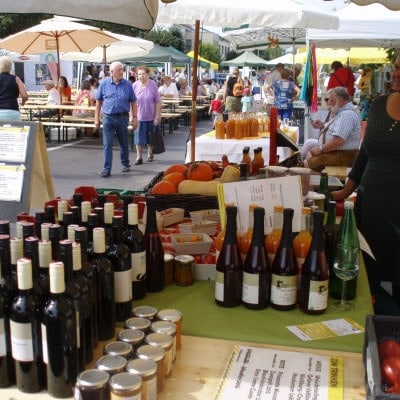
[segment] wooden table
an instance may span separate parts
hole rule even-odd
[[[282,346],[265,345],[253,343],[195,337],[191,336],[182,336],[182,349],[177,352],[177,356],[174,364],[172,376],[166,379],[164,390],[157,395],[157,400],[168,400],[172,399],[181,400],[189,399],[194,400],[212,400],[216,393],[220,381],[233,349],[235,345],[247,345],[291,351],[310,352],[309,349],[294,348]],[[361,353],[336,352],[320,350],[312,350],[313,353],[329,356],[341,356],[344,360],[344,400],[365,400],[364,375]],[[33,394],[23,393],[14,388],[0,389],[0,396],[2,400],[48,400],[53,398],[44,392]],[[101,356],[102,345],[97,348],[97,357]]]

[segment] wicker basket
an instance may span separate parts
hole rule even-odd
[[[185,211],[185,217],[190,217],[190,212],[208,209],[218,209],[218,203],[217,196],[212,196],[196,194],[180,194],[156,195],[152,194],[152,196],[156,198],[156,209],[159,211],[172,207],[177,208],[183,208]],[[150,195],[150,190],[155,184],[161,180],[163,176],[163,172],[159,172],[150,182],[144,189],[146,193],[146,195]]]

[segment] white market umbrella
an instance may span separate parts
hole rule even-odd
[[[362,6],[369,5],[373,3],[378,3],[383,4],[383,5],[391,10],[400,10],[400,2],[397,0],[352,0],[352,2]]]
[[[294,57],[292,53],[288,53],[286,54],[281,56],[267,61],[268,65],[275,65],[279,63],[284,64],[288,64],[293,65],[295,61],[294,62]]]
[[[68,18],[56,16],[43,21],[39,24],[10,36],[0,40],[0,48],[4,48],[18,53],[22,55],[28,54],[57,53],[57,79],[60,75],[60,51],[87,51],[96,46],[111,43],[117,41],[117,38],[96,27],[75,22]]]
[[[249,3],[229,0],[201,0],[179,0],[170,4],[160,4],[156,23],[164,23],[195,24],[194,47],[193,83],[192,100],[191,141],[191,160],[194,161],[195,155],[195,109],[197,89],[197,72],[199,41],[200,21],[206,25],[222,26],[233,28],[246,24],[251,28],[277,27],[284,28],[309,28],[313,27],[323,29],[339,29],[339,19],[330,12],[309,5],[306,0],[281,0],[276,2],[261,0],[253,0]]]
[[[105,31],[108,35],[115,37],[118,41],[112,43],[99,45],[86,52],[63,52],[61,55],[61,59],[71,61],[81,61],[106,64],[118,60],[147,55],[153,47],[153,42],[139,38],[127,36]]]
[[[72,17],[94,20],[105,21],[132,26],[145,30],[150,30],[154,25],[158,10],[158,0],[118,0],[106,1],[102,0],[94,2],[90,0],[25,0],[21,1],[13,0],[1,0],[0,5],[0,13],[42,13],[62,15]]]

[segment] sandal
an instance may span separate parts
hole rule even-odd
[[[153,155],[149,155],[151,156],[148,156],[147,160],[148,162],[152,162],[153,160]]]

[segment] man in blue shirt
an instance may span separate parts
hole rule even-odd
[[[120,148],[120,155],[122,167],[122,172],[129,172],[131,166],[129,162],[129,138],[128,127],[131,122],[133,130],[137,128],[138,123],[137,118],[137,106],[136,97],[133,90],[131,82],[123,78],[124,68],[120,62],[116,61],[110,65],[110,69],[111,77],[102,79],[96,95],[95,123],[98,129],[100,125],[100,116],[101,110],[103,115],[103,142],[104,164],[103,170],[101,174],[102,177],[109,177],[111,174],[113,154],[112,150],[113,146],[114,133],[116,134]]]

